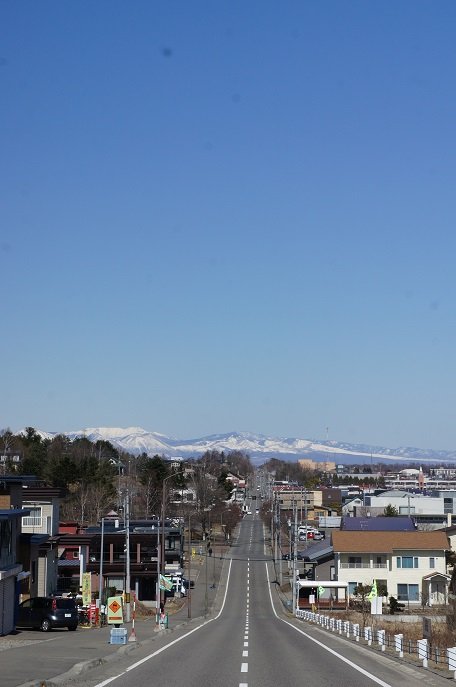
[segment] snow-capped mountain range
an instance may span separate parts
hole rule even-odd
[[[378,462],[414,462],[441,463],[456,462],[456,451],[435,450],[404,447],[393,449],[332,441],[317,441],[295,438],[281,438],[243,432],[211,435],[195,439],[177,439],[155,432],[148,431],[140,427],[114,428],[99,427],[69,432],[51,433],[37,430],[41,436],[51,439],[57,434],[63,434],[71,439],[84,436],[93,442],[100,440],[109,441],[117,448],[137,456],[144,452],[150,456],[158,454],[168,457],[198,457],[208,450],[214,450],[228,452],[238,450],[247,453],[255,465],[259,465],[274,457],[283,460],[295,461],[299,459],[308,458],[318,461],[332,461],[343,464]]]

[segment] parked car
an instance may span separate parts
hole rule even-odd
[[[54,628],[67,628],[71,631],[76,630],[78,625],[78,610],[74,599],[66,597],[33,597],[24,601],[18,606],[17,615],[16,626],[40,629],[44,632],[48,632]]]
[[[303,531],[299,532],[298,537],[299,541],[311,540],[314,539],[314,531],[310,530],[306,531],[308,532],[301,530]]]
[[[299,560],[304,560],[305,552],[297,552],[296,555],[296,559]],[[283,553],[282,556],[282,560],[292,560],[292,557],[290,553]]]

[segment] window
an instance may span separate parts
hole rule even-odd
[[[28,509],[31,513],[29,515],[22,518],[22,523],[23,527],[33,527],[40,528],[42,525],[42,516],[41,507],[33,507]]]
[[[348,585],[348,592],[350,596],[353,596],[355,594],[355,590],[358,585],[358,583],[356,582],[349,582]]]
[[[398,569],[403,568],[407,569],[414,568],[418,568],[418,557],[406,556],[398,556],[396,560],[397,560],[397,567]]]
[[[429,560],[429,568],[434,569],[435,567],[435,557],[430,557]]]
[[[348,564],[350,568],[361,568],[362,566],[362,560],[360,556],[349,556],[348,560]]]
[[[12,522],[9,520],[3,520],[0,524],[0,557],[12,554]]]
[[[419,601],[419,588],[418,584],[397,584],[397,599],[400,601]]]

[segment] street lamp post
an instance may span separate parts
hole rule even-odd
[[[191,513],[189,513],[188,518],[188,585],[187,596],[188,600],[187,604],[188,614],[188,619],[191,619],[191,568],[192,548],[191,525]]]
[[[99,608],[99,627],[101,628],[102,625],[101,620],[102,620],[101,613],[102,604],[103,586],[103,560],[104,538],[104,517],[102,517],[101,522],[101,532],[100,551],[99,574],[99,594],[98,598]]]
[[[127,491],[125,502],[125,511],[126,545],[126,578],[125,582],[126,602],[126,622],[129,622],[131,618],[131,611],[130,596],[131,590],[130,567],[130,522],[129,503],[130,497],[128,489]]]
[[[209,517],[209,538],[206,542],[205,561],[205,618],[208,613],[208,550],[210,545],[210,515]],[[208,508],[204,508],[204,511],[210,513],[211,509],[209,506]]]
[[[160,612],[161,595],[160,576],[166,570],[165,551],[165,484],[167,480],[174,478],[180,475],[185,474],[185,470],[179,470],[163,478],[161,513],[161,523],[158,524],[157,561],[157,573],[156,596],[156,613],[157,623],[159,622]]]

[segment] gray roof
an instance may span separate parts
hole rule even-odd
[[[393,517],[342,517],[341,529],[351,531],[415,531],[416,527],[411,517],[405,516],[397,516]]]
[[[304,556],[304,560],[312,561],[316,561],[327,556],[331,556],[333,552],[333,548],[331,544],[326,540],[322,540],[311,545],[306,548],[303,552]]]
[[[0,509],[0,519],[4,520],[8,520],[19,517],[26,516],[30,514],[30,509]]]

